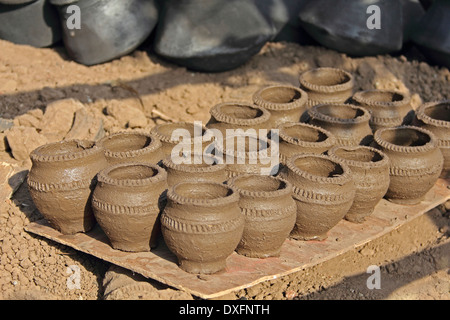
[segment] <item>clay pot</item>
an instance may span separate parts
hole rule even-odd
[[[154,164],[156,164],[162,160],[164,156],[162,149],[162,145],[158,138],[153,135],[141,132],[118,132],[102,138],[98,143],[104,148],[107,161],[110,165],[119,163],[130,162],[144,162]]]
[[[166,180],[167,176],[166,171],[158,166],[147,163],[120,163],[106,168],[98,174],[98,183],[94,191],[92,199],[92,205],[95,216],[99,224],[109,239],[113,248],[121,251],[134,252],[149,251],[157,245],[157,238],[160,231],[159,216],[162,205],[163,194],[168,188]]]
[[[441,173],[443,166],[443,157],[438,145],[437,137],[429,131],[425,129],[413,126],[402,126],[393,128],[385,128],[377,130],[374,137],[379,149],[383,151],[390,159],[390,183],[389,188],[385,196],[388,200],[396,203],[412,205],[421,202],[425,195],[433,186]]]
[[[176,185],[176,184],[184,181],[189,182],[194,182],[207,181],[221,183],[225,182],[227,178],[226,165],[213,155],[209,154],[192,154],[186,157],[186,161],[182,163],[173,160],[172,157],[168,157],[162,161],[162,166],[167,172],[167,180],[169,187]]]
[[[267,138],[250,135],[237,135],[235,136],[229,136],[220,141],[221,140],[216,140],[216,156],[222,159],[226,166],[227,177],[230,178],[240,175],[247,174],[275,175],[279,169],[279,154],[277,147],[273,141]]]
[[[270,128],[276,128],[281,124],[287,122],[299,122],[302,115],[306,109],[306,104],[308,100],[307,93],[297,87],[282,85],[273,85],[261,89],[254,93],[253,98],[253,102],[257,105],[264,108],[269,111],[271,116],[269,122]]]
[[[291,238],[302,240],[322,240],[327,238],[327,232],[343,219],[352,205],[355,194],[355,187],[350,169],[344,162],[331,158],[326,155],[303,154],[298,154],[288,159],[287,170],[283,172],[281,176],[293,185],[293,197],[297,205],[297,215],[295,227],[291,233]]]
[[[190,273],[203,273],[207,274],[219,272],[225,268],[227,257],[233,253],[241,239],[244,228],[244,220],[239,207],[239,194],[232,188],[224,184],[209,182],[182,182],[169,189],[167,196],[168,201],[161,217],[162,233],[168,247],[177,257],[180,268]]]
[[[412,113],[413,113],[410,102],[410,96],[396,91],[384,90],[369,90],[363,91],[356,92],[352,98],[354,104],[361,106],[368,110],[372,114],[369,123],[373,131],[374,132],[380,128],[397,126],[410,124],[412,117]]]
[[[212,137],[207,137],[205,134],[207,129],[200,124],[188,122],[179,122],[175,123],[165,123],[157,125],[151,129],[151,134],[161,141],[162,144],[163,158],[171,156],[172,152],[176,152],[177,155],[184,153],[189,153],[193,152],[198,153],[204,153],[202,152],[210,153],[212,149],[212,144],[213,142]]]
[[[365,146],[352,146],[350,147],[334,147],[328,151],[328,155],[335,159],[341,161],[349,166],[356,188],[355,197],[353,203],[345,217],[345,219],[352,222],[361,223],[373,212],[374,208],[387,192],[390,183],[389,168],[389,158],[382,152],[374,148]]]
[[[335,137],[338,145],[346,146],[351,145],[369,145],[373,140],[373,135],[369,124],[370,114],[365,108],[348,104],[323,104],[321,105],[317,105],[308,110],[308,114],[310,118],[309,123],[323,128],[331,132]]]
[[[117,0],[102,1],[98,0],[49,0],[52,4],[56,6],[60,14],[61,25],[63,30],[63,41],[68,54],[72,59],[85,65],[93,65],[109,61],[130,53],[146,40],[156,25],[158,18],[157,8],[153,0],[131,0],[127,1]],[[72,5],[76,5],[80,10],[80,29],[72,28],[73,12],[68,8]]]
[[[398,51],[402,48],[403,40],[403,24],[402,7],[400,1],[393,1],[375,0],[371,1],[351,0],[317,0],[313,1],[308,1],[302,8],[299,15],[302,27],[316,40],[325,47],[354,56],[361,56],[385,54]],[[375,5],[378,10],[372,10],[371,5]],[[377,20],[380,21],[377,27]]]
[[[450,105],[450,100],[440,101],[425,103],[416,110],[416,115],[413,124],[416,126],[422,127],[432,132],[436,137],[438,141],[438,145],[444,157],[444,165],[441,177],[447,178],[450,177]]]
[[[278,177],[255,175],[241,175],[228,181],[228,184],[239,192],[240,197],[239,204],[241,212],[245,218],[245,225],[242,238],[236,249],[236,253],[253,258],[260,258],[275,257],[280,255],[281,248],[284,242],[288,237],[294,226],[296,219],[296,204],[292,197],[292,185],[288,182]]]
[[[260,5],[253,1],[227,0],[161,0],[162,7],[154,41],[154,49],[157,54],[173,62],[193,70],[208,72],[220,72],[233,69],[243,64],[260,51],[264,44],[272,39],[278,30],[268,15],[274,8],[272,1],[268,1],[268,6],[271,11],[267,12],[261,12]],[[284,9],[279,7],[277,13]]]
[[[57,10],[46,0],[36,0],[38,1],[28,0],[17,1],[9,0],[0,1],[0,39],[8,40],[14,43],[28,45],[41,48],[50,46],[61,39],[61,28]]]
[[[353,75],[345,70],[335,68],[323,67],[310,70],[302,73],[299,78],[300,86],[308,95],[308,106],[311,107],[319,104],[344,103],[353,95],[354,80]]]
[[[450,38],[448,34],[450,27],[450,2],[447,0],[434,0],[429,8],[425,13],[421,20],[417,23],[416,27],[412,33],[411,38],[414,43],[425,56],[433,62],[445,67],[450,68]]]
[[[225,138],[226,134],[226,130],[229,129],[235,129],[233,130],[241,129],[245,131],[249,129],[254,129],[254,130],[270,128],[269,120],[271,115],[269,111],[262,107],[250,104],[235,102],[224,102],[216,105],[210,109],[211,118],[205,126],[209,129],[215,129],[220,131]]]
[[[95,186],[97,173],[108,165],[105,158],[103,149],[91,141],[73,140],[65,141],[47,144],[37,148],[30,155],[32,166],[28,176],[28,185],[30,194],[36,207],[50,224],[63,234],[72,234],[89,231],[95,223],[95,219],[91,209],[90,202],[91,193]]]
[[[289,157],[299,153],[306,153],[321,154],[333,147],[336,143],[336,139],[332,133],[320,127],[304,123],[286,123],[279,126],[279,144],[280,162],[285,165]]]

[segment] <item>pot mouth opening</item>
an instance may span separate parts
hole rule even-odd
[[[364,108],[348,104],[321,104],[313,107],[313,112],[325,119],[338,122],[355,122],[369,120],[370,118],[370,113]]]
[[[101,150],[94,141],[86,140],[67,140],[59,142],[51,143],[39,147],[32,152],[30,156],[33,159],[41,161],[61,161],[81,158]]]
[[[376,149],[371,147],[365,146],[342,146],[338,147],[335,147],[330,150],[329,154],[337,157],[342,159],[350,165],[354,166],[377,165],[382,165],[387,163],[387,158],[383,153]]]
[[[408,102],[407,96],[399,92],[394,91],[380,90],[368,90],[366,91],[357,92],[354,96],[354,99],[359,102],[366,103],[366,104],[385,105],[390,106],[401,105]]]
[[[344,169],[342,165],[330,159],[320,157],[310,156],[305,156],[294,159],[293,163],[295,167],[302,171],[314,176],[326,178],[333,178],[342,176],[344,173]]]
[[[307,71],[301,74],[300,79],[301,84],[305,87],[309,89],[318,91],[330,89],[338,90],[353,86],[353,78],[351,74],[344,70],[335,68],[329,68],[325,67],[323,68],[318,68]]]
[[[236,135],[227,137],[222,141],[218,140],[216,143],[216,151],[224,155],[233,156],[239,158],[258,158],[267,152],[267,156],[270,156],[271,150],[271,143],[268,138],[264,138],[256,137],[252,135],[244,135]]]
[[[292,103],[296,101],[302,97],[301,93],[298,89],[284,86],[275,86],[271,87],[268,87],[261,90],[259,94],[262,99],[268,102],[276,104],[287,104]]]
[[[186,122],[179,122],[175,123],[168,123],[160,124],[154,127],[151,131],[154,134],[162,141],[166,142],[175,143],[180,142],[180,140],[184,140],[184,133],[186,133],[193,143],[196,138],[201,139],[205,135],[206,129],[202,126],[194,123]],[[179,130],[180,135],[175,134],[175,138],[172,137],[174,132],[177,130]],[[197,137],[196,132],[200,132],[202,137]],[[181,130],[188,130],[184,131]]]
[[[169,168],[173,168],[184,171],[188,172],[192,172],[203,171],[201,172],[210,171],[214,171],[222,169],[224,165],[219,158],[214,155],[209,153],[205,154],[191,153],[190,155],[180,154],[180,158],[189,159],[189,161],[183,161],[179,163],[174,162],[171,156],[163,159],[163,165]]]
[[[302,142],[313,143],[321,143],[325,141],[330,138],[329,134],[320,128],[306,124],[298,123],[290,123],[279,126],[279,133],[281,138],[289,142],[294,144],[298,144]]]
[[[136,151],[144,149],[154,144],[156,140],[152,137],[146,134],[142,133],[130,133],[127,132],[123,133],[119,133],[111,135],[103,139],[102,143],[106,151],[113,153],[121,154],[120,153]]]
[[[290,193],[290,184],[286,181],[278,177],[263,175],[245,174],[247,175],[241,175],[231,179],[229,184],[233,186],[242,194],[252,196],[264,196],[266,197],[279,195],[285,192]]]
[[[432,120],[435,120],[440,122],[444,122],[448,125],[450,125],[450,99],[449,101],[439,102],[438,103],[428,104],[423,107],[423,114]]]
[[[423,147],[431,142],[431,136],[425,132],[411,127],[399,127],[395,128],[387,128],[391,130],[384,130],[380,132],[379,137],[390,144],[397,146],[404,147]]]
[[[239,197],[236,191],[229,186],[224,184],[213,182],[181,182],[169,189],[168,194],[169,198],[181,204],[196,204],[200,205],[204,204],[225,204],[238,201]]]
[[[155,177],[159,174],[159,170],[157,168],[143,164],[130,164],[125,166],[121,166],[113,168],[108,172],[108,176],[112,179],[117,180],[143,180]]]
[[[220,107],[220,112],[229,117],[230,117],[241,120],[248,120],[255,119],[259,118],[263,116],[263,112],[261,109],[254,107],[245,105],[231,104],[225,104]]]

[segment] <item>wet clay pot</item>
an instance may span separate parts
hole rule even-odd
[[[227,179],[226,165],[213,155],[209,154],[191,154],[190,156],[186,156],[181,159],[183,162],[172,159],[172,157],[168,157],[162,161],[162,166],[167,172],[167,180],[169,187],[173,186],[181,182],[194,182],[207,181],[221,183],[225,182]]]
[[[236,249],[236,253],[253,258],[263,258],[279,256],[283,243],[288,237],[294,226],[296,219],[296,204],[292,197],[292,185],[288,182],[278,177],[255,175],[242,175],[229,180],[228,184],[236,189],[239,193],[240,197],[239,204],[242,214],[245,218],[245,225],[242,238]]]
[[[162,142],[163,159],[170,156],[174,152],[178,155],[184,153],[190,153],[194,152],[196,153],[211,152],[212,144],[212,138],[205,135],[207,129],[200,124],[188,122],[179,122],[175,123],[165,123],[157,125],[151,129],[151,134]]]
[[[373,140],[373,134],[369,124],[370,114],[365,108],[348,104],[323,104],[321,105],[317,105],[308,110],[308,113],[310,118],[309,123],[323,128],[331,132],[336,138],[337,145],[347,146],[350,145],[369,145]]]
[[[162,149],[162,144],[156,136],[141,132],[120,132],[112,134],[101,139],[98,143],[104,148],[107,161],[111,165],[119,163],[132,162],[144,162],[154,164],[156,164],[163,159],[164,155]]]
[[[269,111],[262,107],[250,104],[236,102],[226,102],[224,103],[218,104],[211,108],[210,112],[211,117],[206,126],[209,129],[214,129],[219,130],[224,138],[226,135],[226,130],[229,129],[235,129],[233,130],[241,129],[245,131],[249,129],[254,129],[254,130],[271,128],[269,120],[271,115]]]
[[[279,144],[280,162],[285,165],[289,157],[299,153],[306,153],[321,154],[333,147],[336,143],[336,139],[332,133],[320,127],[304,123],[286,123],[279,126]]]
[[[373,132],[381,128],[388,127],[392,127],[410,124],[412,117],[412,113],[413,113],[410,102],[410,96],[400,92],[385,90],[369,90],[365,91],[360,91],[355,93],[352,98],[354,104],[361,106],[368,110],[372,114],[369,122]]]
[[[290,158],[287,163],[287,170],[283,172],[281,176],[293,185],[293,197],[296,202],[297,208],[297,214],[295,227],[291,233],[292,238],[300,240],[322,240],[327,238],[327,232],[343,219],[352,205],[355,194],[355,187],[350,169],[346,164],[340,161],[333,159],[326,155],[299,154]]]
[[[92,205],[95,216],[102,229],[110,240],[111,246],[115,249],[130,252],[148,251],[157,245],[156,241],[160,231],[159,217],[162,204],[163,193],[167,190],[167,175],[164,169],[158,166],[146,163],[121,163],[104,168],[98,175],[98,183],[94,191],[92,199]]]
[[[437,137],[429,131],[425,129],[413,126],[401,126],[393,128],[385,128],[377,130],[374,137],[378,148],[384,152],[390,159],[390,184],[387,192],[385,198],[395,203],[412,205],[421,202],[425,195],[433,186],[441,173],[443,166],[443,157],[438,145]]]
[[[308,106],[311,107],[318,104],[344,103],[353,95],[354,80],[353,75],[345,70],[335,68],[323,67],[306,71],[300,75],[299,80],[300,84],[300,88],[306,92],[308,96]]]
[[[253,98],[253,102],[257,105],[264,108],[269,111],[271,116],[269,122],[270,128],[275,128],[279,125],[286,122],[299,122],[302,115],[305,112],[308,99],[306,92],[297,87],[282,85],[273,85],[261,89],[254,93]]]
[[[438,141],[438,145],[444,157],[444,165],[441,177],[446,178],[450,178],[450,100],[440,101],[425,103],[416,110],[416,114],[413,123],[416,126],[422,127],[432,132],[436,137]]]
[[[226,166],[227,177],[230,178],[243,174],[275,175],[279,169],[279,153],[276,143],[269,139],[257,136],[236,135],[227,137],[225,139],[216,141],[216,156],[222,159]]]
[[[162,232],[167,246],[177,257],[180,268],[190,273],[198,273],[209,274],[218,272],[226,268],[226,258],[233,253],[241,239],[244,228],[244,218],[240,212],[238,192],[224,184],[209,182],[184,182],[176,185],[168,190],[168,201],[161,218]]]
[[[73,140],[67,140],[41,146],[33,151],[30,155],[32,166],[28,176],[28,185],[30,194],[36,207],[50,224],[63,234],[72,234],[89,231],[95,223],[95,219],[91,209],[90,200],[92,191],[95,186],[97,173],[108,165],[105,158],[103,149],[91,141]]]
[[[365,221],[366,217],[370,215],[379,201],[383,198],[387,191],[390,183],[389,168],[389,158],[382,152],[374,148],[365,146],[351,146],[347,147],[334,147],[328,151],[328,155],[345,163],[350,167],[352,176],[356,187],[355,197],[353,203],[345,217],[345,219],[352,222],[361,223]]]

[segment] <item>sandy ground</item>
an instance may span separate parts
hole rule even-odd
[[[416,59],[421,57],[413,49],[404,55],[352,58],[320,47],[304,47],[290,43],[270,43],[244,66],[231,71],[213,74],[195,73],[160,60],[143,48],[126,57],[94,67],[82,66],[67,59],[63,49],[38,49],[0,41],[0,117],[13,121],[15,127],[0,134],[4,143],[0,143],[0,177],[2,181],[0,215],[0,299],[76,299],[91,300],[109,298],[125,299],[127,295],[109,294],[107,280],[118,276],[109,263],[23,231],[24,226],[41,218],[29,196],[24,178],[31,165],[28,156],[32,149],[41,144],[70,137],[91,138],[121,130],[148,130],[158,123],[170,121],[208,121],[210,108],[217,103],[231,100],[250,101],[252,93],[262,86],[273,83],[298,84],[298,73],[319,66],[330,66],[343,68],[355,74],[356,89],[388,88],[411,92],[414,109],[424,102],[450,97],[450,73],[448,69],[435,67]],[[445,300],[450,298],[450,274],[449,206],[447,202],[394,231],[363,246],[316,266],[277,280],[266,282],[224,297],[230,299],[419,299]],[[187,298],[178,292],[154,283],[142,290],[152,293],[136,298],[169,299]],[[381,267],[381,289],[368,289],[366,283],[370,274],[365,272],[370,264]],[[67,283],[75,267],[81,274],[80,289],[69,289]],[[74,129],[75,122],[88,123],[91,130]]]

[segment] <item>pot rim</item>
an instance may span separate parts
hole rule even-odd
[[[433,107],[441,105],[446,105],[444,104],[450,105],[450,100],[441,100],[437,101],[434,101],[423,104],[419,107],[416,113],[416,117],[420,120],[426,124],[432,125],[434,126],[446,128],[450,128],[450,121],[441,120],[433,118],[425,114],[425,110],[431,107]]]
[[[342,161],[351,167],[367,168],[377,168],[384,167],[389,165],[389,160],[387,155],[382,151],[372,147],[359,145],[357,146],[336,146],[332,148],[328,151],[328,155],[333,158],[336,158]],[[343,158],[336,155],[336,151],[340,149],[351,151],[361,149],[369,150],[370,151],[376,153],[382,157],[381,160],[375,162],[370,160],[369,162],[347,159]]]
[[[301,146],[309,147],[322,146],[332,146],[336,143],[336,139],[334,135],[329,131],[318,126],[310,124],[298,122],[287,122],[278,126],[279,132],[279,137],[284,141],[290,144]],[[326,139],[322,141],[316,142],[298,140],[284,132],[287,127],[294,127],[292,126],[299,127],[305,127],[313,129],[325,135]]]
[[[226,169],[226,165],[223,163],[218,162],[218,163],[212,165],[208,165],[203,167],[199,167],[194,164],[195,165],[186,164],[182,163],[180,164],[176,164],[171,160],[171,156],[168,156],[162,160],[162,164],[167,167],[174,170],[179,171],[193,173],[211,172],[215,172]],[[207,156],[207,157],[216,159],[219,161],[220,159],[213,155],[209,155],[202,154],[202,156]],[[194,156],[199,154],[195,153],[194,152]]]
[[[151,129],[150,133],[159,139],[162,142],[175,144],[173,143],[179,143],[179,141],[173,140],[172,141],[171,136],[161,133],[159,129],[162,127],[166,126],[175,125],[173,126],[180,125],[179,129],[183,129],[182,125],[183,126],[195,126],[197,125],[193,122],[182,121],[180,122],[162,123],[155,126]],[[191,138],[191,143],[194,143],[194,141],[201,140],[203,141],[204,136],[207,129],[206,127],[202,125],[201,127],[202,131],[202,135],[201,137],[197,137]]]
[[[271,85],[260,89],[253,94],[252,99],[255,105],[260,106],[266,109],[270,112],[272,110],[276,111],[291,110],[301,108],[307,104],[308,98],[307,92],[297,87],[286,85]],[[287,103],[282,103],[272,102],[263,98],[263,93],[268,90],[273,90],[276,89],[289,89],[297,92],[301,95],[299,98],[291,102]]]
[[[75,160],[87,157],[93,155],[97,153],[103,153],[104,149],[97,143],[95,141],[89,140],[72,139],[70,140],[66,140],[45,144],[37,148],[30,153],[30,157],[32,161],[37,162],[57,162],[64,161]],[[54,146],[74,144],[75,143],[78,147],[83,147],[90,144],[91,146],[83,150],[74,152],[67,153],[53,154],[45,153],[44,149],[45,150]]]
[[[126,187],[141,186],[147,186],[159,182],[167,180],[167,174],[165,170],[159,166],[153,164],[142,162],[127,162],[125,163],[121,163],[109,166],[105,168],[98,173],[97,178],[98,182],[101,182],[110,185]],[[132,166],[147,167],[157,171],[156,175],[147,178],[139,179],[119,179],[110,177],[109,174],[114,170],[119,168],[128,167],[134,167]]]
[[[371,115],[369,111],[365,108],[361,106],[351,105],[353,104],[338,103],[336,104],[324,103],[313,106],[310,110],[309,108],[308,112],[309,116],[314,119],[318,119],[319,120],[337,124],[351,124],[369,122]],[[364,114],[352,119],[347,119],[330,116],[322,113],[317,110],[324,106],[341,107],[362,110]]]
[[[398,107],[403,106],[410,103],[411,99],[410,95],[396,90],[373,89],[371,90],[365,90],[356,92],[353,96],[352,99],[358,103],[370,106],[385,107]],[[396,94],[400,95],[403,99],[396,101],[381,101],[375,100],[365,96],[365,95],[371,93],[381,93]]]
[[[266,145],[265,151],[251,151],[253,152],[248,151],[240,152],[241,151],[235,152],[235,149],[224,148],[225,144],[226,144],[226,140],[233,138],[233,140],[238,137],[248,137],[244,134],[238,135],[226,138],[224,138],[225,142],[223,141],[217,140],[215,145],[217,150],[223,155],[227,155],[242,159],[242,158],[247,159],[256,159],[260,157],[260,154],[264,152],[267,153],[268,157],[272,154],[271,144],[271,140],[268,138],[262,138],[258,136],[256,139],[259,144],[262,140],[263,141],[267,142]]]
[[[335,159],[327,155],[319,154],[303,153],[299,153],[301,154],[296,154],[288,158],[286,165],[291,171],[300,176],[304,178],[314,182],[325,183],[329,183],[341,185],[347,182],[352,180],[351,171],[350,167],[345,163],[339,159]],[[336,177],[326,177],[315,175],[300,169],[294,163],[296,159],[302,158],[306,158],[308,157],[319,158],[331,161],[332,162],[342,167],[343,173]]]
[[[125,131],[121,132],[118,132],[105,137],[101,139],[98,143],[104,148],[105,154],[108,157],[121,158],[126,158],[130,156],[136,156],[144,154],[153,152],[157,150],[162,147],[162,144],[158,138],[154,135],[150,133],[140,132],[130,132]],[[125,139],[129,136],[142,136],[150,138],[150,142],[148,146],[136,150],[118,151],[111,151],[105,146],[105,142],[109,140],[117,137],[121,137],[122,135]]]
[[[256,125],[264,123],[270,119],[270,112],[266,109],[260,106],[253,104],[241,102],[224,102],[218,104],[214,106],[210,109],[210,113],[213,118],[220,122],[237,125],[242,125],[247,126]],[[226,114],[221,111],[222,108],[229,105],[236,106],[240,106],[247,107],[261,111],[263,113],[258,117],[250,119],[238,119],[234,117],[230,116]]]
[[[374,140],[378,145],[387,150],[396,152],[409,153],[427,152],[437,148],[437,139],[434,134],[430,131],[416,126],[406,125],[402,125],[404,126],[390,127],[382,128],[376,131],[374,135]],[[389,131],[403,130],[405,129],[415,130],[427,135],[430,137],[430,141],[425,144],[421,146],[403,146],[394,144],[385,140],[381,137],[384,132]]]
[[[280,177],[275,176],[252,174],[243,174],[234,177],[228,180],[227,184],[233,187],[237,190],[240,195],[251,197],[262,198],[274,198],[282,196],[289,195],[292,193],[292,184],[288,181]],[[271,191],[253,191],[243,188],[237,186],[236,181],[247,178],[251,178],[254,177],[280,181],[285,184],[283,188]]]
[[[339,92],[349,90],[353,88],[354,84],[354,79],[353,75],[349,72],[345,70],[337,68],[327,67],[320,67],[318,68],[310,69],[300,74],[299,79],[300,84],[307,89],[318,92],[324,93],[328,93]],[[331,85],[317,85],[312,83],[305,79],[305,76],[317,71],[322,71],[329,72],[335,74],[340,74],[346,76],[348,79],[348,81],[339,84]]]
[[[183,205],[208,206],[215,206],[226,205],[234,203],[238,203],[239,198],[239,194],[236,189],[228,185],[222,183],[209,181],[192,182],[184,181],[185,182],[180,182],[169,188],[167,194],[167,198],[170,200]],[[193,198],[177,193],[177,188],[183,185],[204,185],[219,186],[228,189],[232,193],[225,196],[212,199]]]

